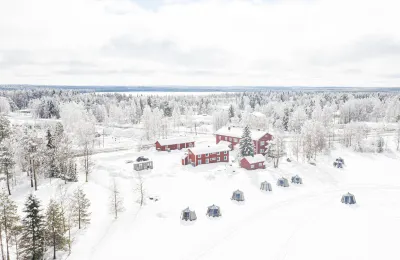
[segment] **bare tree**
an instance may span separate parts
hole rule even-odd
[[[115,215],[115,219],[119,218],[118,217],[118,213],[122,212],[124,211],[123,200],[123,199],[120,193],[119,187],[116,182],[115,177],[111,185],[110,205],[110,209],[111,213]]]
[[[85,141],[82,145],[83,150],[82,165],[85,175],[85,181],[88,182],[88,177],[92,170],[94,164],[92,158],[92,151],[91,142],[87,141]]]
[[[145,202],[145,194],[146,192],[144,186],[144,181],[140,173],[141,172],[137,172],[137,178],[138,182],[135,191],[138,192],[140,197],[138,201],[141,207],[142,206],[143,206]]]
[[[284,154],[285,146],[283,138],[281,135],[277,134],[278,135],[275,135],[269,145],[270,145],[269,152],[269,156],[273,158],[274,168],[278,168],[280,159]]]

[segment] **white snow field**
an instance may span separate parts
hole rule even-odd
[[[266,163],[267,169],[247,171],[238,167],[237,163],[217,163],[195,167],[181,165],[181,158],[185,151],[158,152],[153,148],[137,153],[134,129],[115,129],[113,133],[119,138],[106,137],[105,150],[100,146],[94,157],[95,165],[88,183],[84,183],[84,175],[80,176],[79,183],[67,184],[71,193],[77,185],[82,185],[90,200],[92,216],[91,223],[86,229],[77,232],[72,246],[72,255],[59,252],[58,259],[81,260],[138,259],[142,260],[159,259],[184,260],[248,259],[307,260],[333,259],[348,260],[381,259],[400,259],[400,252],[397,247],[400,228],[400,153],[386,152],[382,154],[364,154],[341,148],[338,143],[330,155],[320,155],[315,166],[306,163],[282,160],[278,169],[274,169],[271,163]],[[154,160],[154,169],[141,172],[147,195],[159,197],[157,202],[147,199],[143,208],[138,205],[137,173],[133,171],[133,164],[126,161],[133,160],[142,155]],[[109,208],[110,185],[114,177],[120,187],[126,209],[116,221]],[[51,198],[56,196],[57,188],[61,180],[41,180],[37,195],[45,207]],[[18,202],[20,211],[30,189],[29,184],[26,180],[23,185],[16,188],[12,197]],[[276,180],[282,176],[289,179],[296,174],[303,178],[303,185],[290,184],[288,188],[276,187]],[[180,213],[187,207],[197,212],[197,222],[180,222]],[[213,204],[220,206],[222,217],[210,220],[206,215],[207,207]],[[210,134],[195,136],[196,145],[215,144],[215,138]],[[348,192],[355,194],[357,204],[351,206],[340,203],[341,196]],[[244,191],[245,203],[235,203],[230,199],[233,191],[238,189]],[[333,168],[332,163],[339,156],[344,158],[346,165],[344,169]],[[273,191],[269,193],[260,191],[260,183],[266,180],[272,184]]]
[[[157,152],[152,149],[145,152],[122,151],[95,155],[96,166],[88,184],[83,184],[92,204],[92,223],[76,237],[70,259],[142,259],[288,259],[400,259],[400,253],[397,248],[397,238],[400,231],[400,160],[397,154],[360,154],[338,148],[329,156],[320,157],[317,166],[301,163],[283,161],[278,170],[270,167],[264,170],[246,171],[234,165],[219,163],[194,167],[181,165],[179,161],[184,151]],[[136,176],[127,160],[135,159],[139,155],[150,156],[154,161],[154,169],[143,173],[147,194],[160,197],[158,202],[148,200],[141,209],[137,203],[138,193],[134,191],[136,186]],[[117,179],[125,199],[126,211],[115,221],[108,208],[109,184],[113,176]],[[291,185],[287,188],[276,187],[276,180],[282,176],[289,178],[296,174],[303,178],[304,185]],[[188,206],[197,213],[197,222],[181,223],[180,212]],[[210,219],[205,215],[207,207],[213,204],[221,206],[222,218]],[[340,203],[341,195],[350,191],[356,196],[357,204],[353,206]],[[235,189],[243,190],[246,201],[242,204],[235,203],[229,198]],[[339,156],[344,157],[347,166],[343,169],[332,168],[333,159]],[[272,183],[273,189],[271,193],[260,192],[259,185],[265,180]],[[214,142],[214,137],[202,137],[201,142]]]

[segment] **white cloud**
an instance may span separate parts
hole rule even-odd
[[[281,0],[92,0],[0,0],[0,83],[60,84],[167,85],[286,85],[325,86],[329,85],[352,86],[400,86],[400,32],[397,27],[400,22],[398,1],[392,0],[375,1],[371,0]]]

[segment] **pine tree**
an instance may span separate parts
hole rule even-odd
[[[230,105],[229,110],[229,118],[233,118],[235,115],[233,105]]]
[[[6,243],[6,259],[9,260],[10,258],[10,249],[9,249],[11,241],[15,231],[17,230],[16,227],[18,227],[19,219],[19,217],[17,211],[17,207],[14,201],[11,200],[6,193],[2,192],[0,194],[0,223],[2,232],[4,232],[4,239]]]
[[[54,140],[52,135],[51,134],[50,130],[48,128],[46,136],[47,144],[46,146],[48,147],[46,148],[53,149],[55,148],[54,144]]]
[[[11,195],[10,183],[12,179],[13,173],[13,168],[15,164],[14,157],[14,156],[10,150],[6,146],[2,145],[0,145],[0,171],[4,174],[8,191],[8,194]]]
[[[251,132],[249,128],[249,126],[246,126],[243,131],[243,133],[239,143],[239,147],[240,155],[241,157],[250,156],[254,156],[254,145],[253,141],[251,137]]]
[[[56,201],[50,200],[46,213],[46,234],[50,243],[53,248],[53,259],[56,259],[56,251],[65,249],[67,242],[65,235],[63,224],[63,217],[60,206]]]
[[[288,131],[289,127],[289,109],[286,107],[284,110],[284,115],[282,119],[282,123],[283,129],[284,131]]]
[[[78,187],[75,191],[72,197],[71,202],[72,210],[73,208],[72,215],[73,221],[77,224],[79,229],[84,225],[86,225],[90,223],[90,217],[91,213],[88,210],[90,206],[90,200],[86,198],[86,194],[83,192],[82,188]]]
[[[0,142],[7,138],[11,135],[11,131],[10,122],[5,116],[1,115],[0,116]]]
[[[35,196],[31,194],[27,199],[25,203],[25,209],[22,211],[26,214],[22,222],[23,225],[22,230],[22,234],[20,242],[21,253],[22,259],[31,260],[38,260],[42,259],[44,252],[44,218],[41,212],[42,211],[41,207],[40,202]]]

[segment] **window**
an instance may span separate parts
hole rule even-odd
[[[254,167],[253,163],[251,166],[252,170]]]
[[[264,149],[260,149],[260,153],[264,153]]]
[[[259,166],[262,167],[262,163],[259,163]]]
[[[220,161],[220,157],[217,157],[217,161],[219,162]]]
[[[220,155],[220,152],[217,152],[217,155]]]
[[[227,156],[224,156],[224,160],[226,161],[227,160]]]
[[[209,159],[206,159],[206,164],[210,163],[209,162]]]
[[[227,154],[229,152],[225,151],[224,150],[224,154]]]
[[[264,145],[265,143],[266,142],[262,141],[261,140],[260,145]]]
[[[196,157],[201,158],[201,155],[200,154]]]
[[[198,160],[197,163],[199,165],[201,165],[201,160]]]
[[[207,154],[206,152],[205,156],[209,156],[208,152]]]
[[[238,142],[238,139],[236,138],[232,139],[235,141],[233,142]]]
[[[231,141],[232,141],[232,138],[230,136],[228,140]]]

